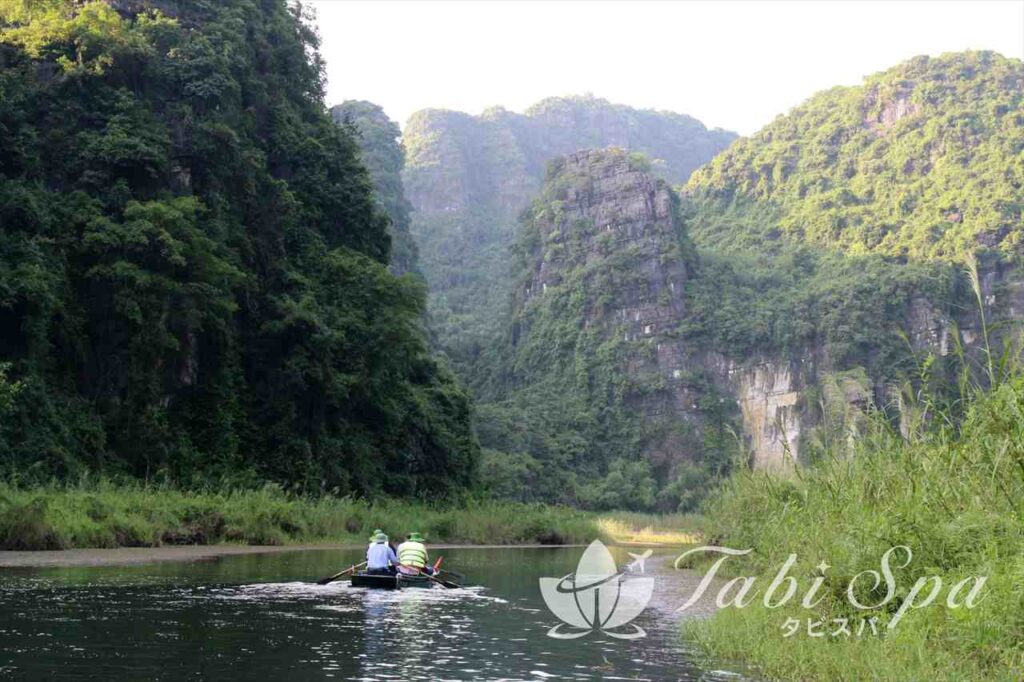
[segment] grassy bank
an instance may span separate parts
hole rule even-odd
[[[688,624],[685,634],[716,659],[747,662],[764,678],[783,680],[987,680],[1019,680],[1024,678],[1024,379],[1016,378],[973,403],[961,428],[942,427],[909,443],[875,422],[852,457],[834,458],[785,478],[750,472],[738,474],[708,509],[708,534],[727,547],[755,550],[747,557],[727,562],[730,574],[758,576],[761,593],[746,609],[726,608],[707,622]],[[886,605],[860,612],[849,603],[845,592],[852,577],[864,570],[879,570],[883,552],[901,544],[913,549],[913,561],[904,569],[894,565],[895,595]],[[773,610],[762,605],[764,591],[791,551],[800,557],[790,573],[800,581],[796,597],[787,605]],[[909,611],[893,630],[887,628],[918,578],[938,575],[944,583],[935,604]],[[839,629],[834,619],[849,618],[851,623],[877,616],[881,635],[808,637],[806,620],[825,621],[827,633]],[[949,587],[966,576],[988,576],[981,603],[974,608],[946,608]],[[823,602],[810,610],[798,603],[817,575],[824,575]],[[856,591],[863,604],[883,601],[887,583],[870,592],[871,578],[861,578]],[[796,635],[784,637],[783,624],[790,616],[804,623]],[[929,582],[917,599],[922,601],[934,583]],[[830,565],[823,571],[817,566],[823,561]]]
[[[364,542],[373,529],[380,527],[395,537],[410,530],[422,531],[429,541],[472,544],[583,543],[604,535],[593,515],[565,508],[505,503],[479,503],[456,508],[436,508],[419,503],[393,500],[372,503],[344,498],[323,497],[315,499],[290,496],[274,488],[219,493],[195,492],[139,485],[95,482],[86,484],[20,488],[0,483],[0,548],[26,550],[185,544],[212,544],[225,542],[274,545],[303,542]]]

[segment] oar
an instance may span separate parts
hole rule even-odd
[[[317,581],[316,584],[321,585],[325,585],[353,571],[366,565],[366,561],[359,564],[354,565],[332,576],[323,578]]]
[[[461,574],[446,570],[440,572],[440,567],[444,558],[443,556],[439,556],[433,567],[433,576],[439,581],[444,581],[444,579],[438,574],[442,572],[457,579],[453,581],[442,582],[447,587],[453,585],[456,587],[462,587],[461,583],[465,583],[465,577]]]
[[[434,577],[434,576],[427,573],[421,568],[400,564],[400,566],[418,571],[419,575],[421,575],[440,584],[449,589],[456,589],[461,587],[460,585]]]
[[[427,577],[431,579],[449,589],[453,589],[462,588],[459,584],[436,577],[436,576],[424,573],[421,571],[421,575],[427,575]]]
[[[453,582],[457,584],[461,587],[461,584],[465,582],[465,576],[460,573],[446,569],[439,570],[444,558],[443,556],[439,556],[433,567],[434,570],[433,575],[440,577],[441,572],[454,578]]]
[[[446,569],[439,572],[450,579],[454,582],[460,584],[460,585],[465,583],[466,579],[464,575],[460,573]]]
[[[463,587],[456,583],[439,578],[432,575],[427,576],[436,582],[441,584],[445,587],[449,589],[455,589]]]

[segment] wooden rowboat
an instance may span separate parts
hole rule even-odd
[[[351,576],[351,587],[378,589],[425,588],[433,587],[433,582],[426,575],[385,575],[361,573],[356,573]]]

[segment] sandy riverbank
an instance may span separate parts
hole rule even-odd
[[[646,572],[655,578],[654,592],[648,606],[673,619],[706,617],[714,614],[718,609],[716,602],[716,595],[725,581],[719,578],[712,580],[703,593],[694,603],[683,611],[678,610],[696,593],[704,574],[690,569],[677,570],[672,566],[676,555],[669,553],[663,553],[650,557],[647,561]]]

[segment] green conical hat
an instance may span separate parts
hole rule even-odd
[[[375,534],[373,540],[377,543],[384,543],[388,541],[388,536],[382,532]]]
[[[410,532],[408,537],[409,541],[416,542],[423,542],[423,537],[417,532]]]
[[[381,529],[377,528],[371,534],[369,539],[371,542],[375,542],[377,537],[378,536],[383,534],[383,531]]]

